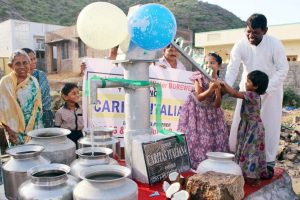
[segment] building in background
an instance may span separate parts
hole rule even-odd
[[[97,50],[86,46],[84,42],[79,38],[75,24],[74,26],[67,27],[51,32],[47,33],[45,37],[46,49],[46,64],[48,72],[54,72],[58,73],[63,72],[69,72],[80,73],[80,65],[82,61],[85,57],[98,58],[109,58],[109,50]],[[190,30],[178,30],[176,36],[184,38],[185,45],[192,45],[193,41],[193,32]],[[157,50],[157,57],[161,56],[162,52],[161,50]]]
[[[76,25],[68,27],[47,33],[45,37],[46,49],[46,66],[48,72],[54,72],[58,73],[63,72],[76,72],[76,73],[80,72],[80,65],[82,61],[85,57],[99,58],[103,58],[108,56],[110,50],[97,50],[89,47],[85,45],[79,37],[77,32]]]
[[[37,57],[37,67],[42,70],[46,71],[45,64],[45,36],[46,32],[50,32],[59,29],[64,28],[64,26],[31,22],[27,21],[23,21],[10,19],[0,23],[0,64],[0,68],[6,75],[10,70],[7,65],[8,58],[13,50],[22,48],[27,47],[35,50]]]
[[[206,54],[209,52],[214,51],[218,53],[223,59],[225,64],[229,62],[230,52],[235,42],[236,42],[240,39],[245,36],[244,27],[239,29],[235,29],[216,31],[197,33],[195,35],[195,46],[204,48],[204,53]],[[289,24],[269,26],[267,34],[275,37],[280,40],[283,44],[286,52],[288,61],[300,61],[300,23],[296,23],[294,24]]]

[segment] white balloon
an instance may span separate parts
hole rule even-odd
[[[96,2],[88,5],[82,9],[77,19],[77,31],[79,36],[84,43],[91,48],[103,50],[112,48],[120,44],[125,39],[128,34],[128,25],[127,18],[125,14],[121,9],[114,5],[106,2]]]
[[[128,51],[131,40],[130,35],[128,34],[125,39],[125,40],[120,43],[119,46],[120,50],[124,53],[126,53]]]

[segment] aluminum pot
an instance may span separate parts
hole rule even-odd
[[[113,152],[111,149],[103,147],[96,147],[92,148],[91,147],[87,147],[76,150],[76,154],[77,154],[79,158],[72,162],[70,166],[72,171],[69,173],[78,178],[79,178],[79,174],[81,170],[87,167],[97,165],[118,165],[117,161],[109,157],[109,155]]]
[[[42,154],[43,156],[48,158],[52,163],[58,163],[70,165],[72,161],[76,159],[76,153],[75,155],[76,146],[74,142],[67,138],[67,135],[71,133],[71,131],[66,129],[60,128],[42,128],[44,129],[39,129],[31,131],[27,133],[31,138],[31,139],[28,144],[39,144],[44,145],[45,149]]]
[[[78,179],[72,176],[67,174],[70,170],[69,166],[62,164],[50,164],[32,168],[28,172],[30,179],[25,182],[19,187],[18,192],[18,199],[21,200],[54,200],[52,199],[59,200],[73,200],[72,195],[74,187],[78,183]]]
[[[206,154],[208,158],[200,163],[197,168],[197,173],[202,174],[208,171],[212,171],[222,173],[237,175],[242,175],[242,171],[239,165],[233,161],[234,155],[229,153],[219,152],[208,152]]]
[[[96,166],[91,166],[84,169],[80,172],[80,178],[83,179],[75,188],[73,192],[73,196],[74,200],[127,200],[138,200],[138,188],[136,183],[127,177],[131,176],[131,171],[129,168],[118,165],[94,165]]]
[[[100,127],[99,128],[95,128],[93,131],[93,136],[90,130],[85,130],[85,137],[79,139],[78,142],[78,148],[91,147],[93,143],[94,147],[104,147],[109,148],[113,150],[113,154],[109,155],[112,157],[116,157],[120,158],[121,149],[120,148],[120,142],[118,138],[114,137],[113,138],[113,134],[114,128]]]
[[[41,156],[41,153],[44,149],[44,147],[40,145],[26,144],[27,145],[22,145],[10,148],[6,152],[10,155],[10,159],[3,166],[3,176],[5,195],[7,199],[14,200],[17,198],[17,192],[18,188],[22,183],[28,179],[27,172],[30,168],[41,165],[48,164],[51,162],[49,160]]]

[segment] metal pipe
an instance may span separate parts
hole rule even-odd
[[[90,80],[89,90],[90,100],[90,108],[94,107],[97,102],[97,88],[116,88],[123,87],[125,91],[125,119],[126,127],[124,136],[125,146],[125,157],[127,165],[131,166],[132,151],[131,150],[132,140],[134,136],[139,135],[147,134],[151,135],[150,122],[150,90],[149,86],[136,86],[121,82],[113,82],[105,79],[105,83],[101,80]],[[132,80],[149,81],[149,62],[153,62],[156,60],[125,60],[121,61],[124,67],[124,78],[128,80]]]
[[[206,70],[201,67],[203,66],[201,66],[197,63],[187,54],[186,53],[184,50],[173,41],[172,40],[172,44],[183,57],[187,60],[195,67],[210,81],[212,80],[211,76],[205,71]]]
[[[105,80],[105,84],[103,84],[104,82],[100,81],[102,80],[90,80],[89,92],[90,98],[90,102],[88,103],[92,104],[92,105],[97,103],[97,89],[100,88],[118,88],[122,87],[124,88],[128,88],[132,90],[134,90],[139,87],[131,85],[129,85],[128,83],[118,82],[106,81]]]
[[[132,141],[134,136],[146,134],[151,135],[150,120],[150,90],[149,86],[139,87],[130,85],[127,83],[123,83],[113,82],[107,81],[105,87],[124,87],[125,93],[125,121],[126,125],[124,137],[125,149],[125,154],[126,164],[131,167],[132,165]],[[131,43],[130,50],[126,54],[125,59],[121,61],[115,61],[114,63],[118,64],[122,63],[124,70],[124,78],[128,80],[132,80],[149,81],[149,64],[157,61],[152,59],[156,56],[154,51],[145,51],[137,46]],[[99,80],[91,80],[89,89],[90,89],[89,96],[90,94],[90,105],[96,104],[97,100],[97,88],[103,88],[103,81]]]
[[[125,120],[126,126],[124,138],[125,144],[125,158],[127,165],[132,166],[132,141],[134,136],[147,134],[151,134],[150,123],[150,88],[148,87],[146,88],[138,88],[135,90],[125,88]],[[149,81],[149,63],[142,62],[138,62],[133,64],[129,63],[123,63],[124,69],[124,78],[130,80],[134,80]]]

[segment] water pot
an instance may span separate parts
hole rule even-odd
[[[72,200],[73,198],[72,196],[74,187],[78,183],[78,179],[72,176],[67,174],[70,170],[69,166],[62,164],[47,164],[49,165],[44,165],[32,168],[28,172],[30,179],[25,182],[19,187],[18,192],[18,199],[21,200],[64,200]]]
[[[113,152],[111,149],[103,147],[96,147],[92,148],[90,147],[87,147],[76,150],[76,154],[77,154],[79,158],[71,163],[71,174],[74,176],[79,178],[79,174],[81,170],[87,167],[95,165],[118,165],[117,161],[109,157],[109,155]]]
[[[114,156],[120,157],[120,142],[118,138],[114,137],[113,138],[113,134],[114,128],[100,127],[99,128],[95,128],[92,136],[92,132],[89,130],[85,130],[85,137],[79,139],[78,142],[78,147],[81,148],[86,147],[90,147],[94,145],[96,147],[105,147],[109,148],[113,150],[113,154],[109,156],[114,157],[116,157]]]
[[[233,161],[234,155],[229,153],[219,152],[209,152],[205,155],[209,158],[201,162],[198,166],[196,171],[201,174],[206,172],[209,171],[213,171],[223,173],[238,175],[242,175],[242,172],[240,166]]]
[[[27,172],[30,168],[35,167],[40,165],[49,164],[50,162],[49,160],[41,156],[41,153],[44,149],[44,147],[40,145],[26,144],[27,145],[22,145],[10,148],[6,152],[10,155],[10,159],[3,165],[3,176],[5,195],[7,199],[14,200],[17,198],[17,192],[18,188],[22,183],[28,179]]]
[[[94,165],[96,166],[91,166],[84,169],[80,172],[80,178],[83,179],[75,188],[73,194],[74,200],[134,200],[138,200],[138,188],[135,182],[128,178],[131,174],[131,170],[129,168],[118,165]]]
[[[71,133],[71,131],[66,129],[60,128],[45,128],[41,129],[38,129],[28,132],[28,134],[31,138],[31,139],[28,144],[39,144],[44,145],[45,149],[42,154],[43,156],[48,158],[52,163],[58,163],[70,165],[72,161],[76,159],[76,153],[75,155],[76,146],[74,142],[67,138],[67,135]]]

